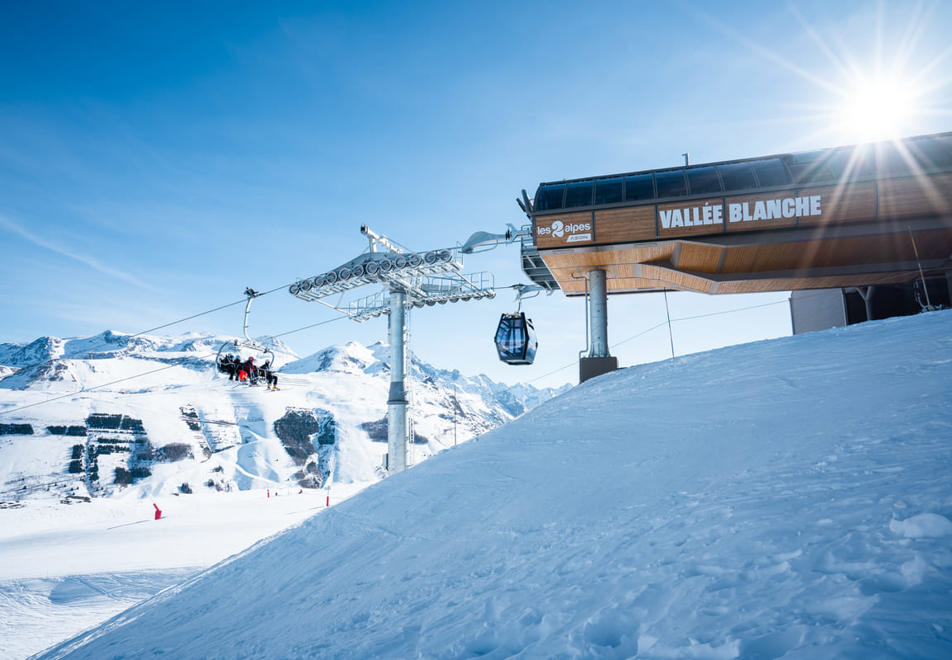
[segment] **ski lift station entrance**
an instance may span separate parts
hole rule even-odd
[[[791,311],[795,333],[949,305],[952,268],[952,132],[886,142],[543,183],[531,201],[524,190],[519,203],[531,220],[531,239],[522,241],[522,270],[539,286],[571,296],[588,296],[591,339],[588,358],[581,358],[580,380],[617,368],[617,360],[607,352],[607,295],[676,290],[714,294],[792,291]],[[825,295],[803,295],[806,290],[823,290]]]

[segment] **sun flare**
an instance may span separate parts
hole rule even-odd
[[[861,141],[873,141],[901,137],[909,130],[914,119],[920,110],[920,94],[915,88],[898,77],[878,77],[859,79],[845,88],[838,113],[843,131],[852,135]]]

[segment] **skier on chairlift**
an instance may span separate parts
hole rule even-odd
[[[271,360],[267,360],[258,370],[259,374],[263,374],[267,383],[267,389],[276,391],[278,389],[277,385],[278,377],[271,368]]]
[[[228,374],[230,380],[239,380],[240,359],[237,355],[235,356],[228,354],[224,361],[225,367],[224,371]]]
[[[257,383],[258,370],[254,364],[254,357],[250,357],[242,364],[242,368],[246,373],[246,377],[250,385],[256,385]]]
[[[235,381],[244,382],[248,379],[249,373],[246,367],[246,362],[242,361],[239,356],[236,356],[234,364],[235,374]]]
[[[229,374],[229,380],[234,380],[235,370],[233,360],[233,355],[229,353],[225,355],[223,359],[219,363],[219,370],[220,372]]]

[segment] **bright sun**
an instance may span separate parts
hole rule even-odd
[[[914,117],[918,113],[919,95],[917,90],[897,77],[880,77],[872,79],[860,79],[843,91],[842,103],[838,113],[845,132],[855,135],[860,141],[873,141],[899,137],[904,135]]]

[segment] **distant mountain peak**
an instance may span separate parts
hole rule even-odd
[[[27,344],[16,344],[8,343],[0,344],[0,365],[16,368],[20,368],[45,362],[59,357],[64,353],[65,340],[50,336],[43,336]]]
[[[371,367],[380,362],[378,352],[355,341],[350,341],[343,344],[336,344],[321,350],[311,355],[285,365],[280,370],[285,373],[300,374],[328,371],[335,371],[347,373],[355,373],[366,372]]]

